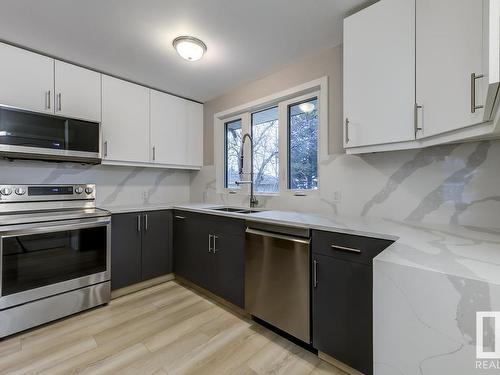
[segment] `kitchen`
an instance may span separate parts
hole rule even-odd
[[[43,2],[5,1],[0,4],[0,253],[0,373],[163,373],[424,374],[483,374],[498,372],[498,327],[500,286],[499,176],[500,1],[402,0],[314,2],[289,1],[234,3],[223,2],[93,1],[74,3],[52,0]]]

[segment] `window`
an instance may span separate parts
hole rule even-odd
[[[251,130],[254,147],[253,148],[254,180],[254,188],[255,192],[266,193],[277,193],[279,190],[279,130],[278,107],[275,107],[253,113],[251,117]]]
[[[288,188],[292,190],[314,190],[318,188],[318,121],[317,98],[313,98],[306,101],[288,106]]]
[[[239,180],[239,159],[242,136],[242,122],[240,118],[236,120],[225,123],[225,187],[230,189],[239,188],[234,182]]]
[[[217,194],[227,193],[249,195],[251,187],[250,182],[250,165],[253,164],[253,183],[254,193],[258,195],[277,194],[290,197],[317,194],[320,187],[321,169],[318,162],[328,156],[328,110],[322,103],[328,103],[328,77],[323,77],[215,114],[214,119],[214,139],[216,183]],[[246,134],[251,135],[253,142],[253,154],[248,139],[244,145],[244,175],[239,175],[240,154],[242,147],[242,140]],[[236,181],[245,181],[237,186]]]

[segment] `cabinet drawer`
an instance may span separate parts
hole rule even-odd
[[[312,230],[312,252],[316,254],[331,256],[339,259],[371,265],[373,258],[394,242],[394,241],[334,232],[329,232]]]

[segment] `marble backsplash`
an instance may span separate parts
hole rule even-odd
[[[59,163],[38,161],[18,160],[12,161],[0,160],[0,184],[62,184],[95,183],[97,194],[97,206],[106,206],[176,203],[189,201],[190,172],[177,170],[136,167],[121,167],[97,165],[83,165],[75,163]]]
[[[341,154],[331,155],[329,159],[321,162],[319,168],[319,191],[305,196],[259,196],[260,207],[271,209],[280,209],[314,213],[371,216],[431,223],[469,225],[487,227],[500,227],[500,141],[484,141],[440,146],[417,150],[400,151],[368,154],[362,156]],[[196,202],[238,205],[248,205],[248,196],[216,192],[215,166],[206,166],[200,171],[191,176],[190,202]]]

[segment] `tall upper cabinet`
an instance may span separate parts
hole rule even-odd
[[[483,122],[484,118],[484,105],[487,74],[485,70],[484,58],[488,45],[483,45],[484,11],[487,4],[481,0],[416,0],[416,101],[418,105],[419,137],[431,136]]]
[[[498,138],[500,134],[498,111],[500,73],[500,0],[381,0],[375,4],[345,19],[344,29],[344,115],[346,122],[344,126],[344,145],[348,153],[360,153],[424,147],[439,144],[486,138]]]
[[[415,99],[415,0],[383,0],[344,20],[344,147],[354,147],[393,142],[406,141],[414,139],[413,122],[413,110]]]
[[[203,140],[203,108],[202,104],[196,103],[161,92],[155,90],[151,90],[151,143],[152,161],[157,164],[167,164],[178,167],[185,168],[198,168],[202,166],[203,162],[202,158]]]
[[[103,74],[102,79],[102,123],[103,157],[105,162],[111,161],[111,164],[148,163],[150,159],[149,108],[149,89],[145,87],[112,77]]]

